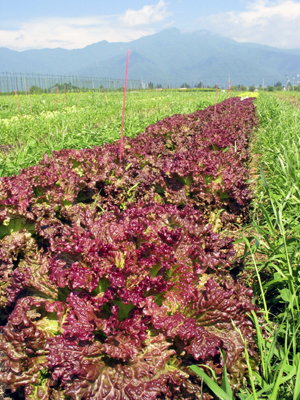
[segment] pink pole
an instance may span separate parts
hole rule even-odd
[[[227,114],[228,102],[229,88],[229,87],[228,85],[227,93],[226,106],[226,112]]]
[[[216,92],[215,101],[214,116],[215,118],[216,114],[217,100],[218,86],[218,84],[216,84]]]
[[[126,95],[127,81],[128,71],[129,57],[130,51],[128,48],[127,59],[126,71],[125,80],[124,90],[123,109],[122,120],[121,135],[120,148],[119,159],[120,165],[122,160],[123,141],[123,132],[124,124],[125,106]]]
[[[231,110],[232,96],[232,80],[230,83],[230,112]]]
[[[15,89],[15,94],[17,102],[18,109],[19,111],[20,119],[22,119],[20,108],[17,94],[16,90]]]

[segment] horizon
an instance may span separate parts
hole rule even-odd
[[[159,0],[133,0],[126,2],[119,0],[108,3],[103,1],[91,0],[86,4],[79,0],[68,1],[44,0],[42,3],[36,0],[28,0],[25,5],[24,1],[17,0],[12,3],[6,2],[0,5],[0,47],[6,48],[20,52],[25,50],[62,48],[67,50],[80,49],[105,40],[110,43],[120,42],[129,43],[140,38],[158,33],[168,28],[177,28],[183,33],[189,33],[204,30],[230,38],[238,42],[245,42],[292,50],[300,48],[300,0],[257,0],[253,1],[239,0],[230,0],[225,3],[219,0],[212,0],[208,3],[195,0],[173,0],[169,1]]]

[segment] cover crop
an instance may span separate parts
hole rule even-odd
[[[225,219],[232,220],[244,215],[250,196],[246,182],[247,175],[243,163],[248,157],[246,146],[249,134],[256,122],[252,101],[234,99],[231,114],[226,113],[224,104],[218,105],[218,116],[213,119],[213,107],[187,116],[174,116],[149,127],[146,133],[126,142],[122,165],[118,165],[118,143],[88,150],[56,152],[50,159],[46,154],[41,164],[21,171],[20,175],[0,179],[0,243],[1,305],[8,318],[0,338],[0,348],[5,354],[5,371],[0,374],[0,381],[7,383],[14,390],[20,387],[24,389],[26,399],[116,399],[201,399],[201,384],[188,367],[196,363],[210,367],[219,378],[223,370],[222,349],[226,353],[225,361],[232,387],[237,388],[242,384],[247,366],[243,356],[244,345],[233,324],[241,330],[254,364],[256,359],[252,327],[248,314],[256,309],[252,302],[252,292],[231,277],[230,270],[234,265],[234,251],[231,239],[220,237],[208,222],[206,209],[226,208]],[[204,399],[212,398],[205,388]]]

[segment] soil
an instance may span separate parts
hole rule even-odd
[[[279,94],[278,96],[277,94],[278,99],[279,97],[280,99],[288,102],[294,106],[300,108],[300,98],[296,96],[292,95],[288,96],[283,96]]]

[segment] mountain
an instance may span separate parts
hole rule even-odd
[[[191,85],[197,84],[201,81],[205,84],[213,85],[217,83],[221,86],[227,86],[230,79],[235,84],[241,83],[245,85],[260,84],[271,85],[278,81],[285,83],[288,75],[291,80],[300,73],[300,49],[291,49],[287,50],[251,43],[241,43],[229,38],[218,35],[208,31],[202,30],[191,33],[183,33],[174,27],[152,35],[146,36],[128,43],[111,43],[104,41],[87,46],[81,49],[68,50],[59,48],[53,49],[29,50],[19,52],[0,47],[0,72],[10,71],[28,73],[51,74],[124,78],[126,65],[127,49],[131,48],[128,79],[142,79],[147,83],[151,81],[155,84],[178,86],[185,82]]]

